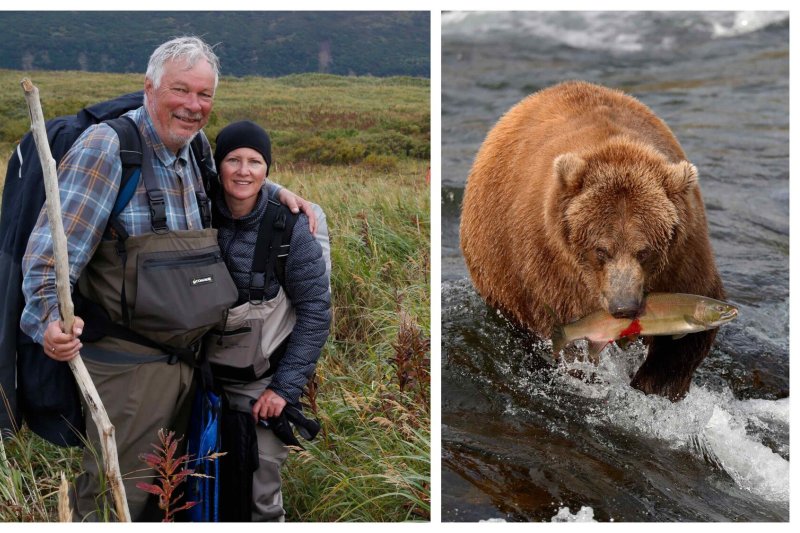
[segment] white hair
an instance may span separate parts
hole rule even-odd
[[[191,36],[186,36],[173,39],[160,45],[150,56],[145,76],[152,81],[154,88],[159,88],[165,65],[168,61],[185,60],[191,69],[199,60],[204,59],[209,62],[213,70],[215,78],[214,87],[216,89],[219,77],[219,60],[212,48],[199,37]]]

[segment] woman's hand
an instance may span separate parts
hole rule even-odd
[[[49,323],[44,333],[43,348],[46,355],[55,360],[65,362],[71,360],[78,354],[83,345],[78,338],[82,333],[84,322],[81,318],[76,316],[73,325],[72,333],[64,333],[62,330],[62,321],[54,321]]]
[[[279,416],[282,412],[286,404],[286,400],[270,389],[266,389],[252,407],[252,413],[257,422],[260,419],[265,419]]]

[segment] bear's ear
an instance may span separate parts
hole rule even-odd
[[[669,195],[677,195],[685,193],[695,187],[698,181],[698,174],[697,169],[694,165],[687,161],[682,161],[676,164],[668,165],[668,174],[665,179],[665,187]]]
[[[555,175],[562,187],[569,191],[577,191],[582,188],[583,176],[583,171],[586,164],[584,160],[578,155],[571,153],[566,153],[558,156],[554,162],[554,169]]]

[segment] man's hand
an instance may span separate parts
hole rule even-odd
[[[57,361],[65,362],[74,358],[79,352],[83,345],[78,338],[82,333],[84,322],[81,318],[76,316],[74,321],[72,333],[64,333],[62,330],[62,323],[59,321],[54,321],[49,323],[44,333],[43,346],[45,354]]]
[[[315,235],[317,226],[317,220],[313,209],[311,203],[295,194],[282,186],[278,193],[278,197],[281,203],[288,207],[292,213],[297,213],[301,211],[306,215],[309,221],[309,227],[312,235]]]
[[[280,396],[271,389],[266,389],[252,407],[252,414],[256,420],[279,416],[283,410],[287,402]]]

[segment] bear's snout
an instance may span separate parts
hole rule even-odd
[[[643,292],[644,278],[644,273],[640,265],[634,260],[621,259],[607,265],[603,293],[604,306],[609,313],[616,318],[635,318],[641,313],[644,296]]]
[[[631,319],[635,318],[640,314],[641,308],[641,302],[629,301],[631,302],[610,305],[609,312],[614,318],[623,319]]]

